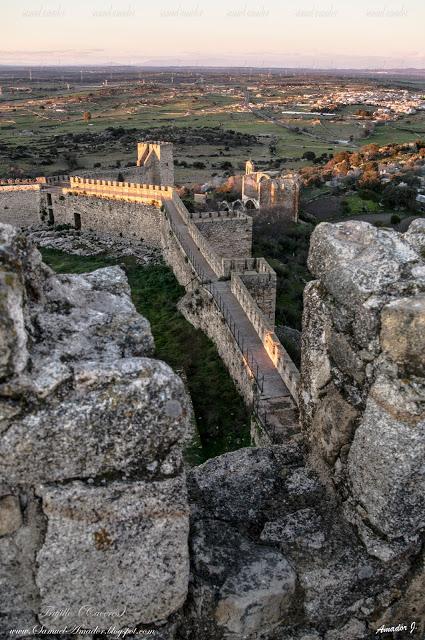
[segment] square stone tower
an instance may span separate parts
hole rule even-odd
[[[137,166],[141,167],[145,169],[144,176],[145,183],[162,185],[167,186],[174,186],[174,173],[173,146],[171,142],[152,141],[138,143],[138,149]]]

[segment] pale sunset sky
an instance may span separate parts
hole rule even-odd
[[[0,21],[0,64],[55,65],[77,64],[198,65],[262,67],[373,68],[410,67],[425,68],[425,0],[388,1],[356,0],[313,1],[309,0],[212,0],[184,0],[180,2],[172,0],[50,0],[3,0]]]

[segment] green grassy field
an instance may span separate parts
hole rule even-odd
[[[132,293],[133,301],[138,311],[149,320],[156,345],[155,357],[166,362],[177,372],[184,372],[192,400],[200,443],[195,441],[187,452],[187,459],[192,464],[202,463],[207,459],[250,444],[250,416],[212,342],[199,330],[191,326],[177,310],[177,303],[184,293],[184,289],[178,284],[171,270],[164,265],[140,266],[130,257],[118,261],[125,266]],[[59,273],[81,273],[118,263],[108,257],[83,257],[65,254],[51,249],[42,249],[43,260]]]

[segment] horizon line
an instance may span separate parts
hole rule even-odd
[[[95,63],[87,64],[81,63],[57,64],[17,63],[8,63],[4,64],[0,63],[0,68],[26,68],[32,67],[41,68],[68,68],[83,67],[90,68],[109,67],[148,69],[225,69],[250,70],[286,70],[295,71],[299,70],[316,71],[374,71],[387,73],[391,71],[425,71],[425,67],[373,67],[358,67],[354,66],[338,67],[281,66],[269,65],[264,66],[244,65],[201,65],[191,64],[181,65],[177,64],[173,65],[149,64],[125,63]]]

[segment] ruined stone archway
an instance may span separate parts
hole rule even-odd
[[[256,203],[253,199],[249,199],[245,201],[245,207],[247,210],[251,210],[258,209],[258,205]]]
[[[233,211],[243,211],[245,208],[244,203],[241,201],[243,200],[238,199],[232,203],[232,207]]]

